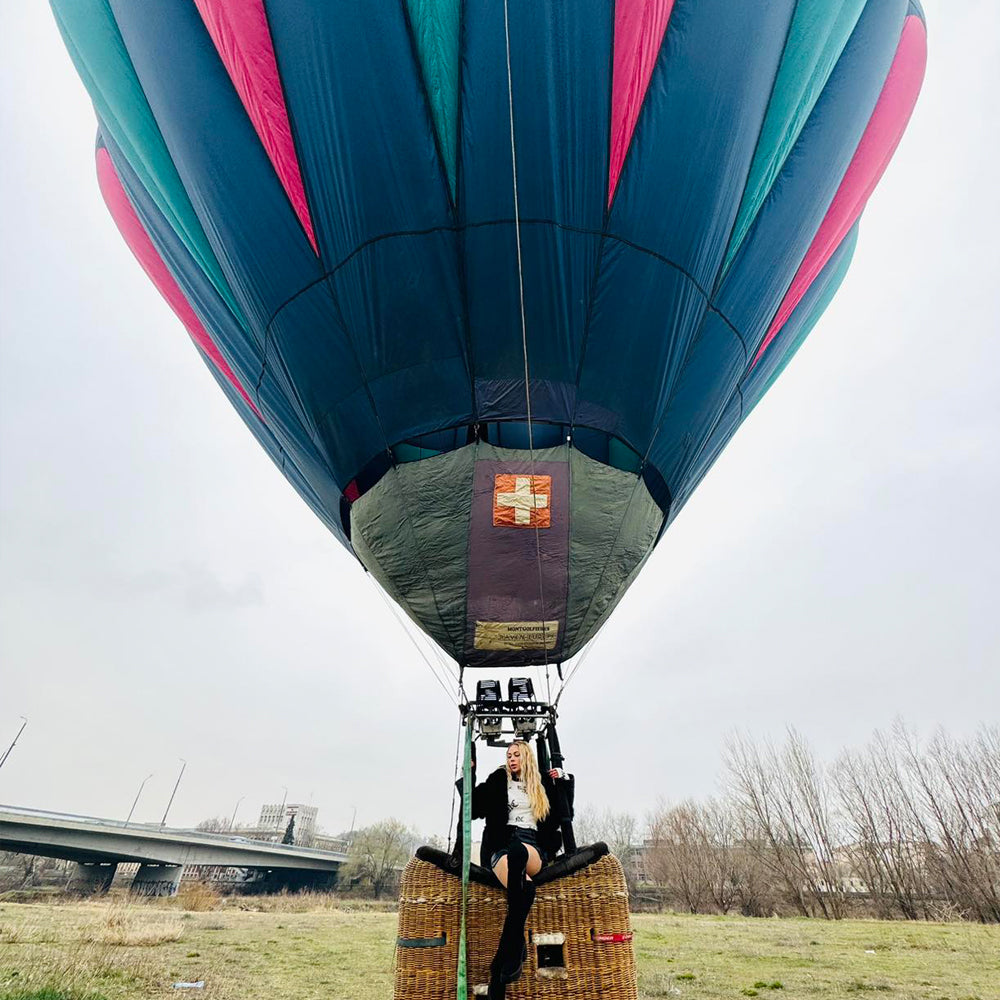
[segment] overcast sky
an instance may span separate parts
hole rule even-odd
[[[26,714],[30,724],[0,776],[0,803],[123,818],[143,777],[151,771],[136,818],[159,820],[183,756],[189,763],[169,820],[189,825],[213,814],[253,819],[263,801],[312,801],[331,832],[393,814],[427,832],[447,832],[457,715],[361,570],[288,486],[219,392],[184,331],[134,262],[100,200],[93,168],[94,116],[44,3],[0,4],[0,284],[0,753]],[[940,725],[960,736],[1000,717],[1000,531],[1000,361],[998,121],[1000,11],[991,0],[925,0],[931,46],[928,76],[910,128],[864,218],[856,260],[840,294],[785,375],[745,424],[672,527],[562,700],[562,740],[583,801],[642,814],[656,801],[715,792],[725,735],[737,727],[763,738],[795,725],[826,759],[900,716],[925,733]]]

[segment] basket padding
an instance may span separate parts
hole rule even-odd
[[[558,856],[555,861],[545,866],[533,879],[536,885],[542,885],[570,875],[591,865],[609,853],[607,845],[601,841],[581,848],[571,854]],[[446,873],[461,879],[461,861],[456,856],[429,846],[420,846],[415,853],[417,858],[435,866]],[[470,864],[470,880],[481,885],[499,889],[501,887],[493,872],[474,863]]]

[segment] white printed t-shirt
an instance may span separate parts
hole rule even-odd
[[[514,781],[508,778],[507,786],[508,790],[508,825],[535,830],[537,825],[531,809],[530,802],[523,782]]]

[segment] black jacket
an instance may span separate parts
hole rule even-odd
[[[507,777],[505,767],[501,766],[495,770],[481,783],[474,786],[471,805],[473,819],[483,818],[486,822],[481,845],[481,865],[489,869],[492,854],[506,845],[508,817]],[[538,825],[538,840],[541,851],[548,860],[552,859],[561,846],[560,824],[555,806],[554,783],[548,774],[544,773],[540,777],[550,803],[550,812]],[[568,795],[572,797],[572,778],[564,779]],[[457,784],[462,793],[462,779]]]

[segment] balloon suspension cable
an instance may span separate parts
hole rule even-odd
[[[586,660],[604,629],[607,623],[607,619],[586,645],[573,666],[561,684],[554,703],[554,707],[558,706],[560,700],[569,683]]]
[[[371,580],[376,590],[396,620],[418,652],[439,685],[445,693],[449,701],[457,707],[461,704],[452,692],[412,633],[399,613],[388,597],[371,574],[366,574]],[[449,669],[445,672],[454,679],[454,675]]]
[[[601,572],[600,578],[585,612],[582,621],[588,616],[613,555],[639,486],[643,481],[643,473],[654,443],[662,426],[662,421],[656,427],[640,463],[639,471],[629,495],[615,538]],[[606,618],[583,650],[578,659],[560,686],[554,704],[557,705],[568,685],[586,660],[610,619]],[[616,592],[610,606],[614,608],[620,595],[628,584],[628,577]],[[650,547],[655,544],[655,537]]]
[[[455,828],[455,813],[456,801],[458,794],[457,781],[462,743],[462,737],[464,726],[460,717],[455,746],[455,760],[453,770],[452,795],[448,829],[448,853],[452,851],[452,839]],[[467,703],[463,683],[465,666],[461,665],[459,676],[459,694],[463,701]]]
[[[467,699],[464,692],[464,686],[462,680],[463,667],[456,675],[455,670],[448,658],[435,644],[432,644],[432,649],[440,666],[446,677],[454,681],[457,687],[457,695],[459,703],[466,703]]]
[[[512,180],[521,334],[529,450],[531,511],[536,510],[536,485],[529,366],[527,341],[522,248],[520,222],[512,79],[509,16],[509,0],[504,0],[504,25],[512,174]],[[541,636],[545,670],[548,678],[548,632],[546,626],[544,589],[540,547],[540,528],[537,519],[534,526],[536,559],[539,593],[539,628]]]
[[[409,619],[404,617],[402,621],[410,634],[412,642],[418,636],[429,645],[439,669],[445,679],[453,681],[457,686],[459,702],[465,702],[464,688],[462,684],[462,673],[465,668],[460,668],[457,672],[453,663],[441,650],[438,646],[416,627],[407,626]],[[383,590],[383,595],[386,600],[390,600],[387,595]]]

